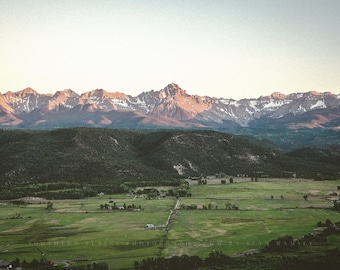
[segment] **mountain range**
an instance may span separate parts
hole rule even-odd
[[[258,125],[265,119],[277,120],[288,116],[300,118],[299,123],[292,124],[290,128],[309,127],[328,127],[339,128],[340,117],[338,113],[340,109],[340,95],[336,95],[329,92],[322,93],[314,92],[298,93],[286,95],[276,92],[268,96],[262,96],[256,99],[247,99],[237,100],[194,95],[190,95],[177,85],[173,83],[158,91],[144,92],[135,97],[117,92],[112,93],[99,89],[84,93],[80,95],[71,90],[58,91],[54,95],[48,94],[41,94],[30,88],[15,92],[8,92],[0,95],[0,110],[2,115],[0,122],[2,126],[8,125],[22,127],[37,127],[67,125],[83,125],[110,126],[121,125],[120,118],[130,119],[126,125],[146,125],[188,127],[224,127],[232,124],[244,127]],[[312,111],[318,112],[304,119],[300,116]],[[71,116],[66,118],[60,117],[66,115]]]
[[[125,128],[170,128],[211,129],[247,135],[254,135],[262,131],[262,135],[257,134],[258,138],[271,139],[276,143],[280,140],[274,136],[263,136],[274,129],[280,133],[296,133],[301,131],[320,130],[331,132],[333,137],[338,137],[340,126],[340,94],[336,95],[329,92],[320,93],[318,92],[294,93],[286,95],[276,92],[268,96],[238,100],[195,95],[190,95],[176,84],[172,83],[160,90],[144,92],[137,96],[133,96],[118,92],[111,93],[101,89],[86,92],[80,95],[71,90],[58,91],[54,94],[41,94],[30,88],[15,92],[7,92],[0,95],[0,128],[50,129],[64,127],[75,127],[79,126],[90,127]],[[337,145],[337,141],[331,143]]]

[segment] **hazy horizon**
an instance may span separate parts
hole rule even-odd
[[[48,0],[0,1],[0,70],[0,92],[17,91],[30,87],[41,93],[52,93],[69,88],[79,94],[96,89],[103,89],[109,92],[121,92],[134,96],[150,90],[160,90],[170,83],[176,83],[189,94],[238,99],[255,98],[276,92],[289,93],[314,91],[340,93],[340,55],[338,51],[340,46],[340,0],[301,0],[205,1],[201,0],[163,1],[96,1],[82,0],[56,1]]]

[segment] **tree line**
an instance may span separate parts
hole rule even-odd
[[[65,267],[65,265],[54,265],[53,261],[50,261],[42,259],[40,261],[36,259],[34,259],[31,261],[26,261],[25,259],[21,262],[19,258],[17,258],[11,262],[7,269],[11,269],[20,268],[24,270],[46,270],[55,269],[57,270],[66,268],[72,270],[109,270],[109,266],[105,263],[101,262],[102,263],[94,263],[83,265],[72,265]]]

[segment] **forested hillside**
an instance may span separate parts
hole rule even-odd
[[[174,184],[179,180],[191,176],[201,176],[212,175],[222,172],[228,175],[235,176],[239,175],[253,177],[301,177],[321,179],[336,179],[339,169],[338,164],[328,163],[327,158],[312,160],[297,157],[293,154],[288,156],[280,152],[234,135],[212,131],[190,131],[168,130],[145,131],[139,130],[122,130],[95,128],[72,128],[40,131],[14,130],[0,130],[0,172],[1,198],[49,193],[62,190],[64,194],[77,193],[79,197],[92,195],[102,190],[109,192],[116,192],[121,191],[120,185],[127,181],[140,185],[144,185],[148,182],[158,183],[162,181]]]

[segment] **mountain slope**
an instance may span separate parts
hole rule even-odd
[[[332,147],[328,149],[321,149],[313,147],[314,148],[304,148],[293,151],[289,153],[287,153],[287,156],[294,157],[298,157],[305,160],[313,161],[330,164],[337,166],[339,166],[339,170],[340,168],[340,148],[339,146],[337,147]]]
[[[183,178],[190,176],[210,175],[222,172],[232,175],[246,175],[257,177],[264,175],[275,177],[291,177],[296,174],[300,177],[312,177],[335,178],[339,169],[337,164],[327,164],[324,160],[310,161],[299,158],[284,155],[279,152],[253,144],[236,136],[213,131],[180,131],[176,130],[142,131],[84,128],[72,128],[47,131],[0,130],[0,163],[0,183],[2,187],[2,194],[15,188],[15,194],[19,194],[19,186],[28,184],[32,187],[44,183],[59,183],[64,182],[76,185],[83,189],[88,185],[95,186],[109,186],[111,190],[117,190],[122,182],[127,181],[133,182],[171,180]]]

